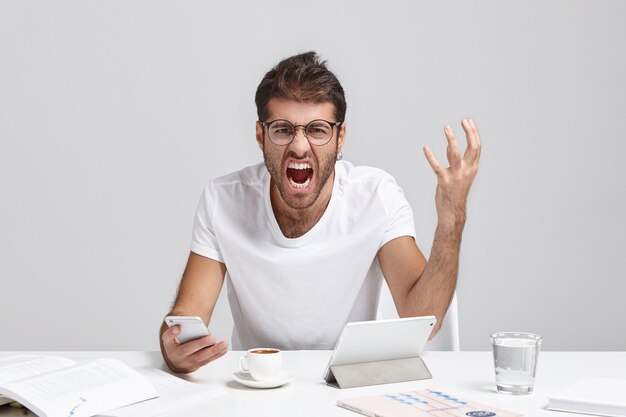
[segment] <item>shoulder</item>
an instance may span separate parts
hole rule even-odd
[[[336,167],[337,175],[340,182],[344,183],[347,186],[355,186],[368,189],[372,191],[378,190],[390,185],[398,187],[395,178],[390,174],[382,169],[370,166],[355,166],[351,163],[347,161],[338,161]]]
[[[207,183],[205,189],[214,192],[226,192],[241,188],[262,187],[264,178],[267,172],[267,171],[263,162],[256,164],[222,176],[211,179]]]
[[[198,222],[207,224],[210,222],[215,225],[225,218],[235,218],[243,213],[249,214],[253,210],[261,210],[265,205],[259,204],[263,197],[264,178],[267,172],[265,166],[261,163],[221,176],[208,180],[203,190],[197,210]]]
[[[408,205],[402,189],[391,174],[382,169],[369,166],[354,166],[349,162],[339,161],[336,167],[340,188],[340,193],[348,198],[354,204],[361,205],[370,209],[376,206],[382,207],[387,214],[393,213],[397,211],[398,207],[404,207]]]

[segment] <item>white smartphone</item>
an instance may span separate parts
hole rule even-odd
[[[164,319],[169,328],[175,325],[180,325],[180,333],[176,337],[180,343],[184,343],[206,336],[210,335],[209,330],[200,317],[194,316],[168,316]]]

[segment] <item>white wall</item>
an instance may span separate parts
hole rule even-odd
[[[484,146],[480,170],[470,197],[458,286],[462,349],[488,349],[488,334],[504,329],[542,333],[546,350],[622,350],[626,348],[623,255],[625,240],[626,142],[622,126],[626,112],[625,3],[620,1],[411,1],[225,2],[148,0],[144,1],[0,1],[0,349],[158,349],[157,329],[170,304],[186,261],[194,209],[206,180],[261,160],[254,138],[254,91],[263,74],[280,59],[300,51],[317,50],[342,81],[348,100],[346,160],[384,168],[396,176],[414,208],[419,246],[428,254],[435,226],[434,195],[435,179],[420,149],[430,143],[441,160],[445,154],[444,124],[453,123],[460,135],[460,118],[473,117],[481,130]],[[211,327],[216,335],[229,338],[229,309],[222,297]]]

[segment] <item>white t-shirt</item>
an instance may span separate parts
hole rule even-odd
[[[382,279],[382,274],[376,256],[379,249],[390,240],[402,236],[415,236],[413,213],[402,191],[392,176],[382,170],[370,167],[354,167],[349,161],[336,162],[332,195],[326,211],[312,229],[299,238],[285,238],[279,227],[270,202],[270,176],[264,164],[258,164],[208,182],[201,197],[194,222],[191,251],[226,264],[228,297],[234,321],[232,345],[235,350],[242,350],[257,347],[274,347],[284,349],[332,349],[347,321],[375,320]]]

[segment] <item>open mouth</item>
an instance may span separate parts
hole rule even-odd
[[[309,163],[295,163],[293,162],[288,164],[287,171],[287,175],[290,184],[293,188],[300,189],[306,188],[310,183],[311,179],[313,175],[313,170]]]

